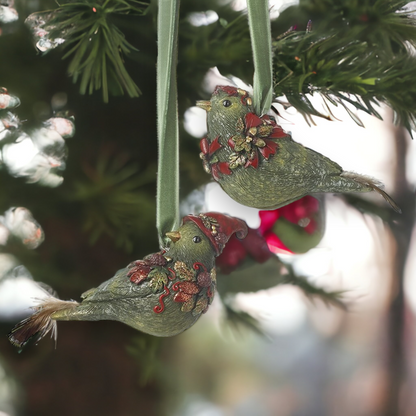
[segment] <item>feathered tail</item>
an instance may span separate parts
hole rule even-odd
[[[51,296],[44,300],[38,305],[32,308],[36,311],[33,314],[16,325],[9,334],[8,337],[12,344],[17,347],[22,348],[33,338],[37,340],[41,339],[50,332],[56,343],[57,335],[57,323],[51,316],[56,312],[75,308],[80,304],[75,301],[64,301]]]
[[[358,183],[371,188],[382,196],[397,213],[402,213],[401,209],[389,195],[384,191],[380,188],[384,185],[382,183],[370,177],[362,175],[352,172],[342,172],[340,176],[351,179]]]

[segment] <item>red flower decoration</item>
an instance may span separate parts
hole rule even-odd
[[[198,294],[201,290],[197,284],[193,282],[187,282],[189,281],[184,282],[179,282],[175,288],[176,289],[180,291],[174,295],[174,301],[179,302],[186,302],[191,299],[193,295]]]
[[[312,218],[314,214],[318,212],[319,208],[319,201],[315,198],[311,196],[306,196],[294,202],[279,209],[282,216],[292,223],[301,225],[305,231],[309,234],[314,233],[317,227],[317,224],[314,218]]]
[[[228,175],[232,174],[232,172],[229,167],[229,163],[227,162],[216,162],[218,163],[213,163],[211,166],[211,173],[214,179],[214,180],[218,181],[220,178],[220,174]]]
[[[249,165],[257,169],[259,161],[259,153],[266,160],[277,152],[278,144],[274,139],[282,138],[288,136],[280,126],[271,118],[267,115],[260,117],[253,113],[246,113],[244,120],[240,118],[237,123],[236,127],[238,134],[231,137],[228,141],[229,146],[236,152],[230,156],[230,168],[233,169],[239,166],[244,166],[246,169]]]
[[[257,230],[249,228],[246,238],[240,240],[234,236],[231,237],[223,250],[221,255],[216,258],[216,266],[219,271],[224,274],[229,274],[235,270],[249,257],[258,263],[262,263],[266,261],[274,254],[294,254],[294,252],[285,245],[273,229],[275,224],[281,217],[292,223],[299,225],[309,234],[313,234],[317,230],[318,226],[315,216],[319,209],[319,202],[316,198],[309,196],[305,196],[299,200],[276,210],[259,212],[261,223]]]
[[[131,282],[137,284],[139,284],[146,279],[148,275],[151,270],[151,266],[150,266],[144,261],[136,261],[133,268],[127,273],[127,277],[129,277]]]
[[[211,276],[209,272],[205,271],[198,274],[197,280],[198,286],[203,287],[210,287],[212,282]]]
[[[266,240],[269,248],[273,253],[280,254],[284,254],[293,253],[281,240],[273,230],[274,225],[281,216],[291,223],[301,226],[309,234],[313,234],[317,228],[317,224],[314,215],[319,209],[319,201],[315,198],[311,196],[306,196],[292,203],[278,209],[271,211],[261,211],[259,212],[261,223],[259,230]]]
[[[216,162],[212,155],[222,147],[219,141],[219,136],[215,140],[210,143],[207,138],[203,138],[200,142],[200,146],[201,150],[200,157],[203,161],[204,170],[208,173],[212,174],[214,180],[218,181],[221,174],[228,175],[232,174],[232,172],[229,168],[228,162]]]

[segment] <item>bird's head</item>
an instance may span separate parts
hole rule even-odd
[[[209,239],[196,224],[189,222],[184,224],[176,231],[166,233],[166,235],[171,241],[170,247],[167,255],[177,262],[177,260],[185,262],[188,266],[192,267],[193,263],[198,262],[209,264],[213,263],[215,254],[211,243]]]
[[[219,125],[228,128],[228,126],[234,129],[236,121],[250,112],[254,112],[252,100],[247,91],[231,86],[217,86],[214,91],[210,100],[211,101],[197,101],[196,105],[201,108],[207,111],[207,117],[209,130],[216,125]]]
[[[242,220],[219,213],[205,213],[207,214],[189,215],[183,218],[183,225],[176,231],[166,233],[166,235],[172,242],[166,255],[173,259],[185,262],[188,266],[192,266],[196,262],[203,263],[208,268],[214,267],[215,259],[222,251],[229,238],[235,233],[239,238],[243,238],[247,235],[248,229],[246,223]]]

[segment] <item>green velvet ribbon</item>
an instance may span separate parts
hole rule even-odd
[[[250,33],[253,55],[254,71],[253,90],[253,100],[255,111],[258,115],[265,115],[270,109],[273,96],[272,57],[271,30],[268,0],[247,0],[247,5]]]
[[[164,238],[165,233],[179,228],[180,221],[179,208],[179,138],[178,119],[176,73],[177,59],[177,47],[179,12],[179,0],[159,0],[158,21],[157,96],[157,107],[158,119],[157,123],[158,133],[158,163],[156,224],[159,236],[160,247],[165,247],[167,243]]]

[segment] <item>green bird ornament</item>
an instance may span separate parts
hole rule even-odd
[[[265,210],[270,210],[279,208],[310,194],[326,192],[340,193],[351,192],[366,192],[375,191],[381,194],[396,211],[400,212],[399,206],[380,188],[381,184],[375,180],[363,175],[344,171],[341,166],[322,155],[296,142],[275,122],[274,118],[268,115],[259,116],[254,113],[252,99],[247,91],[232,86],[216,86],[210,101],[198,101],[197,106],[207,111],[208,135],[200,141],[201,152],[200,156],[203,161],[204,168],[231,198],[244,205]]]
[[[79,320],[84,321],[113,320],[122,322],[136,329],[155,336],[166,337],[176,335],[191,327],[208,308],[213,299],[216,286],[215,258],[220,255],[225,245],[233,234],[244,239],[248,231],[246,223],[239,219],[218,213],[211,212],[204,214],[185,216],[179,230],[165,234],[172,241],[168,249],[147,256],[142,260],[135,261],[117,272],[114,277],[83,294],[81,303],[74,301],[64,301],[50,295],[38,305],[32,315],[15,326],[9,335],[10,342],[18,347],[24,347],[31,338],[40,339],[51,331],[56,340],[57,328],[56,321],[70,321]]]

